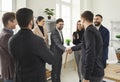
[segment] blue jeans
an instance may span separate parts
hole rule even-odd
[[[13,80],[8,79],[4,79],[4,82],[13,82]]]

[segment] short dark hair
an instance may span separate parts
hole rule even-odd
[[[98,14],[94,15],[97,16],[98,16],[102,19],[103,19],[102,15]]]
[[[4,13],[2,19],[3,24],[5,27],[8,23],[8,21],[12,21],[12,23],[14,19],[15,21],[15,13],[13,12],[6,12],[8,13]]]
[[[93,22],[93,20],[94,14],[90,11],[84,11],[81,15],[81,17],[85,19],[85,20],[89,22]]]
[[[18,24],[20,27],[20,28],[24,28],[27,27],[30,22],[33,18],[33,11],[30,9],[26,8],[23,8],[19,9],[16,13],[16,17]]]
[[[80,20],[78,20],[77,23],[82,21]]]
[[[64,22],[62,18],[58,18],[56,21],[56,25],[57,24],[60,22]]]
[[[38,16],[36,22],[37,24],[37,21],[40,21],[44,19],[44,17],[40,16]]]

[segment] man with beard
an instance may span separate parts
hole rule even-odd
[[[97,14],[94,19],[94,24],[97,29],[98,29],[102,36],[103,42],[103,55],[102,57],[103,61],[103,65],[105,69],[106,67],[106,61],[108,58],[108,53],[109,39],[109,33],[108,29],[101,24],[101,23],[103,19],[102,15],[98,14]],[[103,82],[105,82],[104,80]]]
[[[62,58],[62,55],[66,48],[63,46],[64,42],[63,35],[62,36],[62,31],[64,24],[64,23],[63,19],[60,18],[56,20],[56,28],[52,31],[51,36],[51,44],[50,48],[53,53],[57,56],[57,64],[53,65],[52,66],[52,82],[61,82],[60,76],[61,74]]]
[[[46,62],[53,65],[54,64],[56,63],[56,59],[52,52],[48,49],[45,42],[44,43],[44,39],[36,35],[32,32],[32,29],[34,25],[33,20],[33,11],[31,9],[25,8],[20,8],[16,13],[16,17],[19,27],[20,25],[20,30],[10,39],[9,44],[9,49],[12,55],[15,62],[15,81],[13,82],[46,82],[46,75],[45,64]]]

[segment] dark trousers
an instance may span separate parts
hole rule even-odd
[[[104,58],[103,63],[104,68],[106,68],[106,63],[107,59],[106,61]]]
[[[13,80],[8,79],[4,79],[4,82],[13,82]]]
[[[61,82],[61,77],[60,79],[61,73],[62,61],[62,56],[61,56],[56,65],[52,65],[52,71],[51,75],[52,79],[52,82]]]
[[[103,77],[92,77],[90,81],[91,82],[103,82]]]

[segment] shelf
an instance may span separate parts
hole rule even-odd
[[[119,45],[120,43],[120,39],[116,38],[116,35],[120,35],[120,20],[116,20],[118,21],[113,21],[109,22],[111,23],[111,41],[110,39],[111,43],[111,47],[112,46],[116,49],[120,47]]]
[[[120,42],[120,40],[109,40],[111,41]]]

